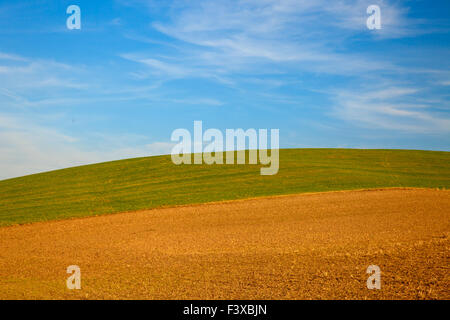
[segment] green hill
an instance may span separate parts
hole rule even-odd
[[[417,187],[450,188],[450,152],[395,150],[314,149],[282,149],[280,153],[280,169],[277,175],[269,176],[260,175],[259,165],[174,165],[169,156],[161,156],[123,160],[71,168],[0,181],[0,226],[75,217],[80,217],[167,206],[274,195],[324,191],[387,187]]]

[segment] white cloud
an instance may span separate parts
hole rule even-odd
[[[332,115],[341,119],[351,122],[357,126],[425,134],[446,134],[450,133],[450,119],[447,114],[435,111],[428,104],[418,104],[414,102],[416,100],[413,94],[420,93],[420,89],[408,88],[392,87],[383,89],[354,93],[356,92],[344,91],[336,92],[336,104],[333,108]]]
[[[394,64],[355,53],[336,52],[336,47],[342,47],[342,43],[354,36],[363,36],[372,40],[414,34],[411,28],[416,23],[407,18],[405,9],[384,1],[377,1],[382,7],[384,27],[377,35],[367,29],[365,22],[367,18],[366,8],[374,1],[362,0],[351,0],[335,2],[323,0],[310,1],[302,0],[266,0],[224,1],[211,1],[188,2],[178,1],[172,4],[168,21],[156,21],[151,24],[158,31],[180,42],[174,47],[177,52],[167,56],[158,56],[154,51],[136,54],[125,53],[122,57],[138,62],[158,73],[173,78],[207,77],[225,83],[234,83],[233,74],[253,76],[260,74],[281,74],[292,71],[340,75],[359,75],[376,70],[394,70]],[[154,6],[149,4],[153,11]],[[138,36],[133,37],[139,41]]]
[[[169,142],[135,143],[142,140],[127,135],[117,136],[112,135],[104,136],[105,140],[98,141],[98,145],[105,145],[106,147],[94,150],[81,146],[79,138],[67,135],[55,129],[37,125],[25,118],[0,114],[0,179],[4,179],[41,172],[75,166],[114,160],[164,154],[169,154],[174,144]],[[102,135],[96,135],[95,139],[101,139]]]
[[[27,59],[23,57],[17,55],[0,52],[0,60],[4,60],[21,61],[27,61]]]
[[[195,71],[185,68],[180,65],[176,65],[167,63],[154,58],[139,58],[135,56],[128,54],[124,54],[120,56],[125,59],[140,63],[141,63],[152,69],[159,74],[163,76],[167,76],[176,78],[185,76],[189,74],[194,75]]]

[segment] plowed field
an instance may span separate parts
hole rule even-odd
[[[449,248],[450,216],[450,191],[423,189],[388,189],[382,190],[334,192],[262,198],[133,212],[0,228],[0,299],[342,299],[450,299],[450,252]],[[77,264],[81,269],[81,290],[68,290],[66,286],[66,267]],[[378,265],[381,269],[381,290],[368,290],[366,285],[368,265]]]

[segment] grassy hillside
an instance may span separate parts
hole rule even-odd
[[[385,187],[419,187],[450,188],[450,152],[440,152],[396,150],[307,149],[280,149],[280,169],[278,174],[273,176],[260,176],[259,165],[173,165],[169,156],[163,156],[131,159],[71,168],[12,179],[0,181],[0,226],[74,217],[79,217],[166,206],[262,196],[308,192]]]

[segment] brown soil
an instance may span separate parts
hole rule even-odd
[[[0,299],[266,299],[450,299],[449,257],[450,205],[450,191],[418,189],[391,189],[387,190],[337,192],[276,197],[153,210],[0,228]],[[67,290],[66,285],[66,267],[77,264],[81,268],[82,290]],[[368,290],[366,285],[368,265],[378,265],[381,269],[382,290]]]

